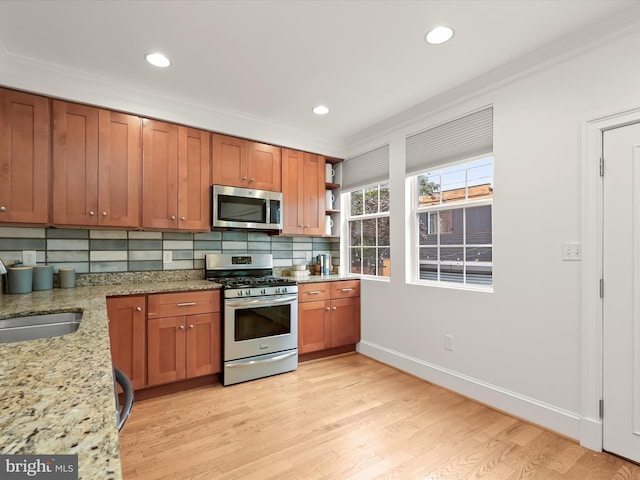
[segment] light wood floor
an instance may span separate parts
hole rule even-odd
[[[460,479],[609,480],[640,479],[640,467],[605,453],[597,453],[581,447],[575,442],[498,412],[356,353],[302,364],[298,371],[228,387],[211,386],[135,403],[131,418],[120,435],[124,479],[254,479],[303,480],[326,479],[392,479],[413,480]]]

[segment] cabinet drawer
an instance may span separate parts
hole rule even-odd
[[[214,291],[180,292],[173,293],[153,294],[148,295],[148,318],[157,318],[207,313],[220,311],[220,291]]]
[[[349,280],[347,281],[339,281],[330,283],[331,287],[331,298],[334,299],[344,298],[359,297],[360,295],[360,280]]]
[[[298,292],[298,300],[301,304],[301,302],[305,302],[330,299],[330,284],[327,282],[318,283],[300,284]]]

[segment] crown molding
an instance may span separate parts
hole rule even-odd
[[[0,40],[0,85],[65,100],[88,104],[185,125],[271,144],[342,158],[345,149],[344,138],[326,136],[310,131],[278,123],[253,115],[203,104],[186,96],[175,96],[156,90],[75,69],[65,68],[58,65],[23,56],[15,55],[5,51]]]

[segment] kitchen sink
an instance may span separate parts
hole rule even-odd
[[[0,319],[0,344],[62,336],[75,332],[78,328],[83,314],[79,312],[62,312],[58,313],[46,314]]]

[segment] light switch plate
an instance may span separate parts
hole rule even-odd
[[[562,246],[562,259],[565,261],[581,261],[581,255],[582,251],[580,242],[565,242]]]

